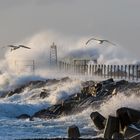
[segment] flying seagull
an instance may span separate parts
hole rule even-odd
[[[19,47],[26,48],[27,49],[31,49],[31,48],[23,45],[19,45]]]
[[[17,46],[13,45],[9,45],[7,46],[11,48],[11,51],[21,48],[32,49],[28,47],[23,45],[19,45]]]
[[[100,43],[98,44],[103,44],[105,42],[109,43],[116,46],[116,45],[108,40],[97,39],[95,38],[90,38],[86,43],[86,45],[92,40],[98,41]]]

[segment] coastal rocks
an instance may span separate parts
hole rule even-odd
[[[111,78],[106,80],[105,80],[101,82],[101,84],[106,85],[110,84],[110,83],[114,82],[113,78]]]
[[[90,116],[93,121],[95,126],[100,130],[104,129],[105,128],[105,124],[106,120],[100,113],[96,112],[92,112]]]
[[[80,133],[79,128],[75,125],[73,125],[69,127],[68,130],[68,138],[75,139],[79,138],[80,137]]]
[[[43,88],[45,86],[49,86],[54,85],[60,83],[62,83],[67,82],[72,80],[68,77],[65,77],[61,79],[50,79],[42,80],[30,81],[24,84],[17,86],[19,87],[14,87],[16,88],[9,91],[6,92],[6,94],[5,92],[3,96],[1,96],[1,98],[4,97],[3,98],[7,96],[10,97],[14,95],[14,94],[18,94],[22,93],[27,87],[29,90],[40,88]],[[44,98],[48,96],[48,91],[42,91],[40,94],[40,98]]]
[[[25,84],[20,86],[20,87],[13,89],[15,90],[9,91],[8,90],[7,96],[9,97],[14,95],[15,94],[19,94],[23,92],[26,88],[35,89],[36,88],[43,87],[47,82],[47,80],[42,81],[38,80],[39,81],[31,81]]]
[[[9,97],[15,94],[17,94],[23,92],[23,91],[25,87],[26,86],[21,86],[21,87],[14,89],[16,90],[10,91],[8,92],[7,96]]]
[[[50,119],[57,118],[59,115],[60,106],[52,106],[52,107],[47,109],[43,109],[35,113],[32,117],[35,118],[33,117],[37,118]],[[50,110],[53,109],[52,111]],[[57,115],[56,113],[57,111]],[[54,111],[53,112],[53,110],[54,110]]]
[[[139,130],[136,126],[135,128],[135,125],[131,125],[127,127],[126,126],[124,133],[124,137],[128,139],[129,138],[130,138],[139,134],[140,136],[140,128]]]
[[[32,118],[51,119],[56,119],[66,115],[70,115],[78,113],[82,111],[90,106],[96,108],[98,108],[105,100],[109,99],[113,96],[115,96],[121,89],[121,91],[125,90],[126,92],[127,87],[134,87],[134,84],[128,82],[124,80],[118,81],[117,82],[112,79],[109,79],[101,82],[87,81],[82,83],[81,92],[75,93],[71,95],[64,99],[60,99],[56,104],[49,106],[51,107],[44,108],[33,114]],[[135,113],[134,117],[132,112],[132,115],[131,113],[132,111],[122,111],[122,109],[120,109],[121,111],[117,110],[117,117],[118,117],[120,122],[121,122],[123,132],[124,127],[128,125],[132,122],[137,122],[139,117],[139,114],[137,118],[136,115],[140,113]],[[41,99],[43,99],[47,97],[51,94],[51,90],[50,92],[45,86],[45,90],[41,85],[51,85],[57,83],[66,82],[71,80],[67,77],[59,80],[54,79],[50,80],[44,81],[46,83],[40,82],[38,81],[37,83],[33,82],[32,85],[36,85],[41,86],[42,90],[39,94],[38,94]],[[95,114],[95,112],[91,114],[91,117],[95,125],[99,130],[103,130],[105,128],[106,120],[102,115],[97,112]],[[120,113],[118,112],[124,112],[125,113]],[[136,121],[133,120],[135,117]],[[124,110],[128,110],[129,109],[125,109]],[[125,117],[123,121],[124,115]],[[127,122],[124,121],[127,120]],[[126,115],[125,115],[124,114],[128,114]]]
[[[90,106],[99,107],[100,104],[105,100],[111,98],[111,97],[116,95],[120,90],[126,90],[126,85],[128,85],[128,82],[124,80],[119,81],[115,82],[111,77],[111,79],[105,80],[101,82],[87,81],[82,83],[82,87],[81,92],[71,95],[65,99],[60,99],[56,104],[49,107],[45,109],[43,109],[35,113],[33,116],[34,117],[49,119],[54,118],[58,118],[64,115],[67,115],[80,112],[81,111],[82,111]],[[48,94],[52,94],[48,92],[50,91],[44,90],[40,93],[40,98],[44,98],[48,96]],[[58,80],[53,79],[55,80],[50,80],[47,84],[57,83],[58,81]],[[59,82],[61,81],[65,82],[70,80],[67,76],[66,78],[62,78]]]
[[[133,123],[137,123],[140,119],[140,111],[139,111],[132,109],[123,107],[123,108],[118,109],[117,111],[117,115],[121,123],[121,128],[122,130],[127,126]]]
[[[116,111],[117,117],[111,116],[109,116],[107,121],[105,121],[105,119],[102,115],[97,112],[94,112],[90,115],[95,125],[99,127],[96,127],[100,130],[103,130],[96,124],[100,124],[104,130],[104,139],[122,140],[126,139],[133,140],[139,140],[140,136],[140,111],[129,108],[124,108],[126,107],[122,108],[121,108]],[[106,122],[105,127],[104,126],[104,122]],[[95,116],[98,116],[97,119],[93,119],[97,117]],[[121,130],[120,128],[121,125]]]
[[[106,126],[104,133],[104,138],[107,139],[111,139],[112,137],[113,135],[114,137],[115,133],[119,133],[119,119],[117,117],[109,116],[107,121]]]
[[[23,114],[17,117],[15,118],[20,119],[30,119],[30,115],[26,114]]]
[[[42,89],[41,93],[40,94],[40,98],[44,99],[45,98],[49,96],[50,95],[50,91],[46,89]]]
[[[66,115],[70,115],[74,106],[75,103],[71,101],[72,102],[63,102],[60,104],[54,105],[50,107],[46,108],[48,109],[43,109],[35,113],[32,117],[41,118],[48,119],[52,119],[59,118],[61,116]]]
[[[83,84],[83,90],[82,88],[81,93],[88,95],[95,96],[95,97],[100,96],[105,96],[111,94],[115,87],[115,83],[113,79],[112,78],[98,83],[91,81],[88,82],[88,81],[84,83]]]

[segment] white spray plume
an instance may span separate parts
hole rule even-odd
[[[30,50],[24,48],[20,48],[11,52],[8,47],[8,49],[5,55],[5,60],[1,62],[0,68],[3,72],[4,73],[8,73],[6,74],[9,79],[10,79],[17,76],[16,73],[17,68],[17,63],[21,63],[19,67],[22,67],[22,65],[28,65],[30,59],[35,61],[35,70],[37,75],[47,76],[54,75],[58,75],[58,73],[54,72],[52,74],[52,70],[49,68],[50,58],[50,46],[54,41],[57,46],[58,52],[58,60],[60,60],[67,57],[68,58],[72,58],[74,57],[80,59],[78,58],[89,59],[96,58],[98,59],[98,63],[113,64],[131,64],[137,61],[135,60],[137,59],[132,59],[131,54],[127,52],[128,51],[118,46],[117,47],[113,46],[107,46],[110,44],[100,45],[95,42],[93,42],[89,43],[85,48],[85,44],[89,37],[84,37],[77,39],[65,37],[65,36],[54,32],[48,31],[45,32],[42,32],[35,35],[16,44],[15,45],[23,44],[31,48]],[[24,73],[25,70],[21,68],[21,73]],[[4,81],[2,82],[1,80],[0,84],[3,85]],[[27,74],[30,75],[30,73]]]
[[[101,105],[100,110],[101,114],[105,116],[106,117],[108,117],[108,115],[112,115],[115,116],[116,114],[116,110],[122,107],[126,107],[135,109],[140,110],[140,100],[139,96],[135,95],[136,94],[132,94],[128,96],[127,96],[123,93],[118,93],[118,94],[114,96],[107,101]]]

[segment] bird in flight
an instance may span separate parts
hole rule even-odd
[[[116,45],[108,40],[99,39],[93,38],[91,38],[86,42],[86,46],[90,41],[94,40],[98,42],[99,44],[103,44],[105,42],[109,43],[115,46],[116,46]]]
[[[17,49],[21,48],[32,49],[28,47],[23,45],[17,45],[19,46],[11,45],[6,46],[11,48],[11,51],[13,51]]]

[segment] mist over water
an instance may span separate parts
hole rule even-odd
[[[48,31],[49,32],[45,32],[39,33],[16,44],[15,45],[23,44],[31,48],[30,50],[22,48],[16,50],[11,52],[8,48],[7,51],[5,55],[5,59],[1,65],[1,69],[4,71],[5,69],[9,69],[11,71],[15,71],[15,61],[20,61],[20,63],[25,63],[25,61],[21,62],[23,60],[35,60],[36,68],[38,70],[44,70],[48,69],[50,61],[50,44],[51,46],[54,41],[57,46],[58,56],[58,60],[65,58],[87,58],[91,59],[93,58],[97,58],[99,63],[112,64],[132,64],[136,62],[137,60],[133,56],[128,50],[126,50],[118,45],[114,46],[107,43],[101,44],[101,45],[96,42],[97,41],[92,41],[86,46],[85,44],[89,37],[85,37],[76,39],[70,38],[72,37],[67,38],[60,34],[54,32]]]
[[[56,76],[61,77],[55,69],[51,70],[49,65],[50,63],[50,46],[54,41],[57,46],[58,58],[58,60],[67,60],[67,61],[73,58],[81,59],[97,59],[99,64],[133,64],[138,63],[137,59],[127,50],[118,45],[114,46],[107,43],[101,44],[101,45],[94,41],[89,42],[89,43],[86,47],[85,45],[86,41],[90,38],[89,37],[77,38],[75,39],[71,37],[66,37],[61,34],[55,32],[49,31],[45,31],[47,32],[42,32],[25,39],[25,40],[21,41],[13,45],[17,45],[22,44],[27,46],[31,48],[30,50],[22,48],[16,50],[11,52],[9,47],[7,50],[5,54],[5,59],[1,61],[0,68],[1,72],[2,70],[2,75],[0,75],[0,86],[4,87],[4,84],[8,84],[8,81],[12,80],[19,76],[24,75],[21,77],[26,77],[31,75],[33,74],[29,72],[31,68],[25,68],[25,65],[30,65],[32,64],[32,60],[34,60],[35,66],[35,74],[41,76],[51,77]]]

